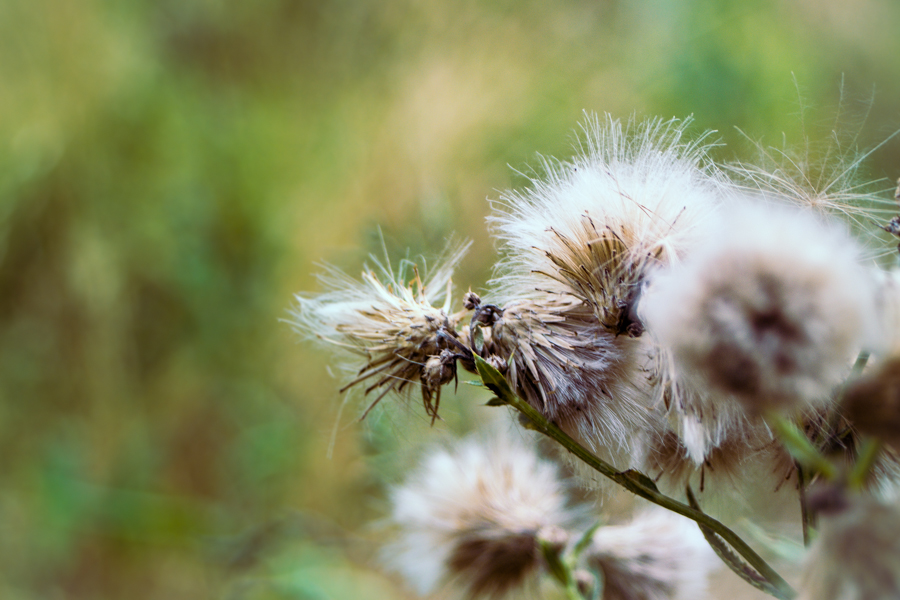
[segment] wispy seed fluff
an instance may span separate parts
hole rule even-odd
[[[571,519],[555,466],[539,459],[531,449],[509,439],[497,439],[490,444],[468,440],[449,450],[436,450],[426,457],[421,466],[402,486],[394,490],[392,519],[400,531],[397,541],[387,549],[386,555],[392,566],[403,575],[420,594],[428,594],[444,584],[455,584],[471,597],[498,597],[527,585],[540,568],[539,532],[544,528],[564,527]]]
[[[798,600],[895,600],[900,597],[900,507],[895,502],[889,504],[865,497],[846,499],[846,506],[830,506],[828,511],[820,511],[820,527],[818,535],[805,561],[800,584]]]
[[[646,270],[676,258],[692,238],[696,227],[714,212],[722,183],[707,159],[703,139],[686,141],[685,129],[690,121],[663,121],[656,119],[622,125],[618,120],[589,117],[584,126],[585,136],[580,154],[568,162],[543,161],[544,178],[534,179],[526,190],[505,193],[495,205],[495,214],[489,218],[494,235],[501,240],[503,257],[496,270],[500,296],[512,298],[531,297],[538,289],[578,297],[594,311],[601,324],[614,333],[640,334],[630,312]]]
[[[292,323],[299,332],[312,335],[362,357],[364,361],[356,376],[344,389],[370,380],[365,394],[380,390],[369,409],[391,390],[403,391],[410,383],[420,382],[426,411],[434,419],[437,415],[441,386],[456,377],[455,361],[447,355],[455,350],[456,327],[463,313],[452,313],[451,290],[451,273],[468,248],[468,243],[452,249],[424,283],[415,264],[405,261],[396,273],[389,265],[376,262],[376,270],[365,268],[360,282],[333,268],[321,280],[328,291],[319,295],[298,295]]]
[[[888,219],[897,214],[896,204],[884,198],[877,182],[860,181],[858,170],[869,156],[900,133],[897,131],[873,148],[863,152],[858,151],[853,138],[843,143],[838,132],[832,132],[832,138],[816,157],[808,141],[799,148],[768,148],[757,142],[757,165],[741,163],[726,166],[737,183],[755,195],[760,195],[775,202],[792,204],[821,215],[839,217],[857,226],[861,235],[872,238],[879,236],[883,239],[887,237],[874,225],[886,224]],[[893,244],[888,252],[894,251]],[[875,246],[885,247],[880,243]]]
[[[596,531],[586,554],[589,565],[602,574],[604,585],[603,600],[693,600],[704,597],[708,577],[712,570],[721,564],[695,523],[662,508],[652,508],[636,515],[632,522],[623,525],[602,527]]]
[[[732,206],[711,231],[706,241],[682,263],[653,276],[640,305],[640,313],[648,330],[672,356],[671,380],[674,387],[694,376],[700,378],[699,388],[708,388],[713,394],[692,396],[693,401],[709,404],[728,397],[738,399],[751,414],[771,408],[787,409],[827,403],[832,389],[846,375],[850,363],[871,335],[875,310],[873,281],[869,272],[859,264],[859,249],[844,230],[809,214],[756,202]],[[703,405],[694,410],[703,413]]]

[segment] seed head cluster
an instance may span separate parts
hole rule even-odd
[[[458,365],[472,372],[476,354],[498,367],[519,395],[589,448],[608,457],[620,468],[640,468],[678,485],[697,470],[733,474],[749,457],[759,458],[774,439],[760,416],[771,409],[817,415],[828,404],[857,352],[873,344],[879,321],[898,320],[900,297],[891,277],[878,278],[837,214],[861,215],[861,209],[849,204],[868,197],[851,185],[846,168],[824,184],[789,175],[787,168],[718,167],[708,158],[708,134],[691,139],[686,133],[689,121],[621,121],[588,117],[578,155],[566,162],[543,160],[543,171],[525,189],[502,194],[488,220],[501,252],[487,302],[470,292],[455,309],[450,296],[450,273],[463,255],[459,247],[425,281],[410,263],[395,273],[388,265],[364,272],[361,283],[333,270],[323,281],[332,290],[318,296],[300,295],[294,321],[297,327],[365,358],[348,387],[358,384],[377,394],[369,409],[389,392],[419,386],[427,415],[437,419],[441,389],[456,378]]]
[[[357,386],[375,395],[365,413],[391,392],[419,389],[427,416],[438,420],[442,388],[457,380],[459,367],[474,373],[484,360],[504,377],[512,392],[621,473],[634,469],[669,493],[683,493],[686,484],[739,480],[751,469],[803,487],[797,460],[773,432],[786,422],[806,438],[806,454],[839,455],[844,465],[854,462],[873,435],[887,445],[874,470],[880,490],[900,489],[896,429],[900,392],[900,274],[880,269],[875,259],[885,255],[862,230],[876,228],[900,237],[900,214],[884,225],[882,202],[852,180],[861,159],[845,160],[813,177],[808,165],[783,153],[779,165],[766,153],[763,166],[714,164],[709,155],[709,134],[688,137],[689,120],[619,121],[588,116],[576,156],[568,161],[542,160],[542,171],[523,189],[502,193],[487,221],[501,253],[484,297],[469,290],[454,306],[450,276],[467,247],[457,245],[429,274],[406,260],[395,272],[387,261],[364,271],[359,282],[333,269],[323,278],[324,294],[299,296],[293,322],[297,328],[357,357],[346,389]],[[570,551],[582,525],[569,508],[555,469],[527,447],[506,441],[484,445],[471,441],[426,456],[422,466],[393,496],[397,541],[390,548],[391,562],[422,594],[450,584],[472,597],[498,597],[527,588],[539,573],[554,573],[553,552]],[[605,600],[657,600],[698,598],[710,567],[710,551],[697,528],[678,517],[653,511],[639,514],[631,524],[602,527],[581,548],[580,565],[602,578]],[[824,525],[805,572],[803,598],[898,598],[897,507],[856,500]],[[572,472],[589,488],[597,482],[577,467]],[[845,482],[850,480],[843,466],[834,470]],[[581,464],[565,452],[555,458]],[[871,549],[853,542],[873,539]],[[880,517],[890,524],[878,532]],[[874,365],[862,371],[869,354]]]

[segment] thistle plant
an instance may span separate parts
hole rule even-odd
[[[751,585],[777,598],[872,599],[900,597],[900,509],[897,425],[900,421],[900,286],[897,272],[880,268],[872,231],[893,233],[879,196],[862,192],[851,176],[860,162],[851,160],[825,181],[804,176],[803,165],[716,165],[709,157],[708,135],[688,136],[689,120],[627,122],[589,117],[577,156],[569,161],[544,161],[543,172],[524,189],[501,194],[488,223],[501,248],[495,276],[483,298],[472,292],[454,295],[451,275],[467,247],[456,244],[429,274],[407,260],[397,269],[378,261],[357,281],[335,270],[324,275],[325,294],[299,296],[293,321],[298,331],[355,356],[357,373],[343,389],[360,388],[369,399],[362,416],[389,394],[417,392],[431,423],[440,418],[441,391],[466,371],[470,382],[483,387],[488,405],[508,407],[523,427],[555,442],[543,457],[525,435],[515,442],[494,432],[427,454],[418,470],[392,493],[397,536],[385,549],[386,560],[423,595],[446,586],[472,598],[514,596],[535,588],[542,576],[557,581],[568,598],[639,599],[698,598],[714,565],[723,563]],[[807,557],[783,577],[740,536],[702,509],[699,498],[755,477],[751,483],[762,495],[785,483],[796,489]],[[603,498],[611,486],[621,486],[642,500],[631,521],[614,523],[566,497],[573,482]],[[561,466],[573,481],[561,481]]]

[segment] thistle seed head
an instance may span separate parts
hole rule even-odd
[[[900,447],[900,356],[893,355],[882,362],[861,378],[849,385],[842,397],[841,406],[842,412],[857,430],[865,434],[876,436],[881,440],[896,447]]]
[[[437,404],[431,399],[438,397],[440,386],[452,380],[455,374],[455,366],[448,357],[458,350],[456,327],[464,313],[452,313],[450,274],[469,246],[465,244],[450,251],[447,257],[424,282],[416,265],[405,261],[398,272],[375,261],[377,269],[364,271],[359,282],[334,269],[321,278],[329,291],[319,295],[297,295],[297,307],[293,313],[293,324],[298,331],[330,343],[335,347],[363,357],[363,365],[344,389],[366,383],[366,394],[378,390],[378,395],[366,412],[389,392],[420,383],[426,412],[434,419],[437,415]]]
[[[584,126],[586,137],[580,155],[569,162],[544,161],[545,177],[531,181],[531,188],[502,195],[490,220],[494,234],[502,241],[504,255],[497,268],[496,283],[504,297],[529,298],[539,294],[538,289],[573,296],[584,302],[603,326],[615,334],[640,335],[641,328],[632,309],[647,270],[676,259],[691,242],[695,228],[716,210],[724,181],[717,176],[706,158],[705,135],[692,142],[684,139],[688,121],[667,121],[653,120],[623,124],[608,117],[604,121],[590,116]]]
[[[819,533],[806,558],[802,571],[798,600],[888,600],[900,597],[900,508],[896,503],[885,503],[863,495],[842,499],[830,498],[829,509],[820,515]]]
[[[589,565],[602,573],[604,585],[603,600],[692,600],[703,596],[709,574],[717,564],[718,560],[695,523],[664,509],[652,508],[640,513],[628,524],[602,527],[596,531],[589,547],[585,554]]]
[[[443,584],[454,583],[466,590],[471,597],[498,597],[521,588],[536,574],[541,564],[538,536],[550,528],[566,526],[572,518],[554,466],[539,459],[531,449],[507,439],[499,439],[487,444],[467,441],[450,450],[439,450],[427,455],[419,471],[393,492],[393,520],[400,532],[398,540],[385,550],[390,562],[422,594],[430,593]]]
[[[847,373],[849,365],[864,344],[871,341],[875,309],[872,277],[858,262],[859,249],[846,233],[807,214],[758,204],[734,207],[708,239],[683,264],[654,276],[641,302],[640,315],[664,352],[672,352],[671,380],[697,376],[716,398],[737,398],[752,415],[771,407],[786,409],[823,404],[829,400],[831,390]],[[680,404],[689,404],[697,395],[677,399]],[[711,403],[694,408],[699,415]]]
[[[509,364],[507,378],[517,393],[549,419],[560,424],[572,434],[594,450],[630,453],[632,436],[638,430],[655,425],[659,417],[649,408],[649,391],[642,387],[647,379],[638,371],[634,349],[639,340],[616,336],[600,324],[590,308],[576,298],[548,295],[542,298],[510,302],[504,306],[500,317],[485,333],[483,350]]]

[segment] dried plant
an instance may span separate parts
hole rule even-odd
[[[522,424],[555,441],[559,452],[539,459],[532,447],[505,438],[489,443],[467,442],[428,454],[420,467],[393,495],[396,538],[388,547],[389,562],[423,594],[445,586],[469,597],[504,597],[532,589],[542,575],[558,581],[569,599],[687,599],[702,593],[713,553],[749,584],[779,599],[794,598],[798,593],[734,531],[702,510],[693,488],[723,490],[746,479],[768,494],[786,482],[798,491],[804,540],[809,543],[821,521],[821,532],[803,566],[801,598],[863,599],[897,597],[896,506],[884,504],[900,486],[900,468],[896,462],[900,304],[896,272],[878,271],[869,239],[859,242],[862,227],[886,227],[874,197],[851,178],[861,159],[845,160],[818,178],[784,153],[786,163],[719,167],[708,158],[708,134],[688,138],[689,121],[620,121],[588,117],[578,155],[568,162],[547,160],[526,189],[502,194],[488,223],[502,250],[486,300],[469,291],[454,306],[450,275],[466,247],[457,245],[430,275],[406,261],[396,272],[385,261],[356,281],[334,270],[323,278],[327,293],[299,296],[293,322],[298,329],[359,357],[345,390],[358,385],[377,394],[362,416],[390,392],[420,388],[424,410],[434,424],[439,417],[441,390],[465,369],[495,396],[488,403],[513,408]],[[594,490],[600,480],[626,489],[659,508],[639,511],[628,524],[588,526],[592,507],[573,507],[551,459],[567,462],[576,482]],[[868,547],[862,558],[846,554],[847,539]],[[809,494],[812,485],[827,484],[833,494]]]

